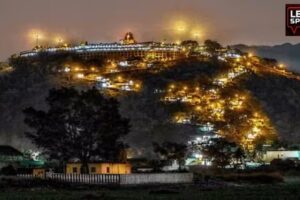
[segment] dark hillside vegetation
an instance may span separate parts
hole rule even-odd
[[[238,49],[244,52],[250,52],[254,53],[259,56],[269,58],[274,58],[282,62],[287,64],[289,69],[298,72],[300,72],[300,44],[295,44],[285,43],[285,44],[270,46],[249,46],[241,44],[232,46],[233,47]]]
[[[117,98],[121,101],[121,114],[130,119],[131,130],[126,139],[130,146],[139,147],[141,153],[145,153],[152,144],[153,141],[168,141],[185,142],[197,133],[195,126],[180,124],[175,124],[171,122],[172,112],[182,110],[183,105],[177,104],[167,106],[160,101],[162,95],[154,90],[165,88],[170,84],[175,82],[192,83],[208,88],[212,87],[212,79],[228,69],[227,64],[216,60],[203,61],[195,59],[185,59],[165,69],[149,71],[125,72],[123,74],[143,81],[143,90],[138,93],[128,93]],[[0,140],[2,144],[10,144],[22,149],[31,145],[25,138],[24,133],[26,128],[23,122],[23,117],[22,110],[27,107],[34,106],[37,108],[46,109],[44,100],[48,93],[48,90],[54,87],[69,86],[73,86],[80,88],[90,87],[92,83],[74,82],[65,79],[58,71],[62,68],[65,63],[79,62],[83,65],[89,66],[93,64],[100,68],[103,62],[101,59],[97,60],[82,60],[73,55],[53,56],[41,55],[40,59],[36,60],[11,60],[10,64],[14,67],[15,70],[4,76],[0,76]],[[248,90],[261,105],[273,123],[281,139],[291,143],[300,143],[300,82],[295,80],[275,75],[265,74],[258,74],[251,72],[244,77],[240,77],[242,81],[236,82],[230,87],[231,91],[244,89]],[[226,91],[225,89],[222,95],[226,96]]]
[[[258,76],[254,74],[245,82],[245,87],[250,90],[255,97],[260,101],[265,111],[271,119],[275,125],[281,139],[289,143],[300,143],[300,82],[296,80],[284,77],[272,75]]]

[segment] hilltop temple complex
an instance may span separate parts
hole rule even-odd
[[[134,57],[160,59],[175,59],[183,55],[183,49],[181,45],[176,44],[172,43],[150,42],[136,42],[135,38],[131,32],[128,32],[120,42],[106,43],[86,43],[78,45],[73,46],[63,45],[59,47],[38,47],[28,51],[24,51],[19,54],[20,57],[33,57],[37,55],[42,52],[51,54],[55,54],[68,52],[78,54],[82,58],[86,59],[90,59],[96,57],[105,57],[115,59],[126,59]]]

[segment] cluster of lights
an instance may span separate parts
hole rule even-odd
[[[193,115],[197,115],[198,117],[202,116],[206,116],[207,120],[218,121],[224,121],[225,105],[225,101],[220,98],[219,91],[216,89],[205,90],[198,86],[196,87],[181,86],[176,87],[175,84],[170,84],[167,95],[163,99],[163,101],[168,102],[180,102],[188,104],[194,107]],[[178,123],[182,123],[183,122],[187,123],[191,123],[191,116],[187,115],[176,115],[175,118]]]
[[[98,85],[97,83],[98,88],[103,89],[115,89],[123,91],[139,91],[141,88],[141,83],[138,81],[128,80],[122,77],[123,76],[118,76],[112,79],[108,78],[105,78],[101,76],[99,76],[95,79],[97,79]]]
[[[28,37],[30,41],[35,43],[35,45],[37,48],[38,49],[42,46],[41,43],[46,41],[48,44],[49,42],[54,44],[57,46],[66,47],[69,45],[66,43],[66,39],[60,34],[51,34],[41,30],[35,29],[28,31]]]
[[[87,44],[74,46],[70,46],[66,43],[63,42],[63,39],[58,39],[58,47],[38,48],[29,51],[25,51],[20,53],[20,56],[24,57],[33,56],[37,55],[40,52],[47,52],[51,53],[65,51],[77,53],[96,52],[133,52],[131,51],[138,52],[151,52],[149,51],[158,52],[177,52],[181,51],[181,49],[178,45],[172,44],[166,44],[162,46],[160,43],[146,43],[130,44],[126,45],[119,43],[107,43],[91,44]],[[38,34],[36,34],[36,38],[37,42],[38,43],[40,38],[43,38]],[[38,47],[41,45],[37,44]]]
[[[258,112],[253,114],[253,116],[245,114],[249,112],[249,107],[246,106],[251,104],[254,99],[251,99],[247,93],[237,93],[225,98],[220,93],[221,91],[217,88],[210,89],[206,90],[201,87],[190,87],[190,86],[176,83],[177,85],[173,84],[169,85],[166,94],[162,99],[163,101],[171,103],[174,102],[180,102],[188,105],[194,107],[194,110],[188,110],[184,112],[176,113],[174,117],[174,122],[182,124],[194,124],[199,126],[203,125],[204,121],[212,123],[210,124],[221,123],[228,123],[226,112],[233,112],[236,119],[240,119],[237,124],[227,124],[225,127],[229,128],[235,125],[237,130],[244,130],[240,133],[241,135],[240,144],[244,146],[247,150],[250,143],[252,145],[257,136],[264,134],[269,134],[263,131],[267,127],[273,127],[267,117],[260,112],[259,108],[253,107]],[[217,130],[218,134],[225,136],[229,131]],[[243,134],[245,137],[247,142],[242,142]]]
[[[227,110],[232,110],[232,112],[237,112],[243,111],[249,103],[249,99],[247,95],[238,93],[226,99],[222,99],[219,86],[224,87],[235,78],[248,71],[243,65],[244,61],[244,57],[234,57],[234,59],[231,63],[233,67],[226,73],[225,73],[220,77],[214,79],[214,83],[222,83],[220,84],[216,84],[217,87],[208,90],[198,86],[191,86],[187,84],[172,84],[164,91],[167,91],[166,95],[163,99],[163,101],[170,102],[179,102],[190,105],[193,109],[187,112],[177,113],[174,118],[175,123],[188,124],[196,123],[200,127],[203,121],[208,121],[213,124],[217,122],[226,122],[226,114]],[[106,78],[99,76],[95,79],[98,83],[97,86],[102,89],[116,89],[122,91],[136,91],[140,90],[141,86],[140,82],[127,79],[121,76],[116,76],[113,78]],[[245,145],[255,140],[256,137],[261,134],[264,126],[269,123],[262,124],[261,126],[258,125],[260,121],[265,120],[261,115],[258,119],[243,114],[248,121],[249,127],[245,133]],[[83,69],[80,67],[66,67],[64,72],[75,72],[78,79],[86,79],[87,77],[82,73]],[[118,63],[120,67],[125,64],[128,66],[128,62],[123,62],[117,63],[113,61],[108,63],[109,69],[118,69]],[[88,68],[91,72],[95,72],[97,68],[92,67]],[[251,67],[251,62],[248,61],[244,64],[248,67]],[[251,59],[253,55],[248,55],[246,59]],[[217,131],[220,135],[225,134],[221,131]],[[239,117],[239,113],[235,114]]]
[[[240,65],[235,65],[234,68],[229,71],[225,74],[223,74],[219,77],[215,79],[213,83],[216,85],[223,87],[225,87],[230,83],[234,80],[233,79],[237,78],[237,77],[242,75],[247,72],[246,68],[244,66]]]
[[[244,106],[246,100],[246,96],[244,95],[243,95],[236,94],[234,97],[229,100],[230,109],[235,110],[241,110]]]
[[[215,134],[204,133],[196,137],[188,142],[189,148],[192,151],[190,152],[191,156],[186,160],[188,166],[189,165],[197,165],[210,166],[212,165],[212,161],[211,158],[209,158],[203,155],[203,147],[204,149],[207,145],[211,145],[211,139],[217,138],[221,137]]]
[[[201,125],[203,121],[208,121],[212,124],[220,122],[225,123],[227,111],[236,112],[235,115],[239,118],[245,118],[245,125],[247,127],[242,134],[244,137],[244,147],[252,143],[259,136],[265,134],[264,127],[271,127],[271,123],[265,115],[258,110],[253,110],[259,112],[252,114],[248,114],[238,115],[246,109],[246,105],[251,104],[251,100],[246,94],[238,93],[226,99],[222,98],[220,93],[220,88],[224,88],[236,78],[247,72],[247,69],[254,68],[254,56],[251,52],[246,56],[241,56],[240,54],[226,48],[218,57],[222,61],[230,63],[232,67],[229,71],[217,77],[213,80],[214,88],[210,89],[205,89],[198,86],[192,86],[181,84],[172,84],[164,91],[167,91],[162,100],[166,102],[180,102],[189,105],[192,109],[186,112],[178,113],[175,115],[174,120],[176,123],[187,124],[192,124],[195,119],[197,125]],[[154,43],[125,44],[115,43],[85,44],[71,47],[64,44],[64,38],[57,36],[55,40],[59,47],[53,48],[38,49],[21,53],[21,56],[35,56],[39,51],[54,52],[62,50],[81,53],[94,52],[144,51],[148,52],[149,59],[155,56],[154,51],[167,51],[174,52],[187,50],[180,46],[181,42],[179,39],[176,44]],[[96,76],[97,86],[102,89],[116,89],[122,91],[140,91],[141,87],[141,82],[135,80],[127,79],[121,76],[117,76],[113,78],[107,78],[100,76]],[[74,76],[79,79],[87,79],[86,70],[78,66],[72,67],[67,66],[63,69],[65,73],[74,73]],[[128,61],[122,61],[118,63],[112,61],[107,68],[109,73],[120,72],[119,66],[126,68],[131,66]],[[184,34],[189,30],[188,25],[182,21],[175,24],[175,29],[178,34]],[[45,38],[41,32],[36,31],[30,35],[36,40],[37,46],[39,46],[39,41]],[[197,50],[204,56],[211,57],[210,53],[205,50],[205,47],[198,47]],[[199,30],[192,30],[194,37],[198,39],[201,35]],[[87,70],[92,73],[97,73],[97,68],[92,66]],[[284,72],[285,66],[280,63],[277,67]],[[225,131],[219,129],[218,133],[225,136]],[[232,124],[227,124],[228,127],[233,126]],[[165,58],[167,62],[169,58]]]

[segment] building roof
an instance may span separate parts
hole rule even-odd
[[[87,162],[87,164],[128,164],[127,162],[123,162],[111,161],[89,161],[91,162]],[[80,164],[83,162],[79,161],[75,161],[71,162],[67,162],[67,164]]]
[[[6,145],[0,145],[0,156],[22,156],[23,154],[21,152],[14,148],[10,146]]]

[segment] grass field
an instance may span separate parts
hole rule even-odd
[[[50,200],[88,199],[111,200],[125,200],[129,199],[136,200],[183,200],[188,199],[195,200],[213,200],[217,199],[226,200],[248,200],[252,199],[259,200],[267,199],[282,200],[300,200],[300,181],[290,181],[281,184],[261,185],[251,185],[233,186],[215,189],[205,189],[199,186],[162,186],[156,187],[134,188],[97,189],[74,189],[70,190],[62,189],[47,189],[43,188],[27,189],[2,189],[0,192],[0,200],[10,199],[15,200],[15,199],[30,200],[41,199]]]

